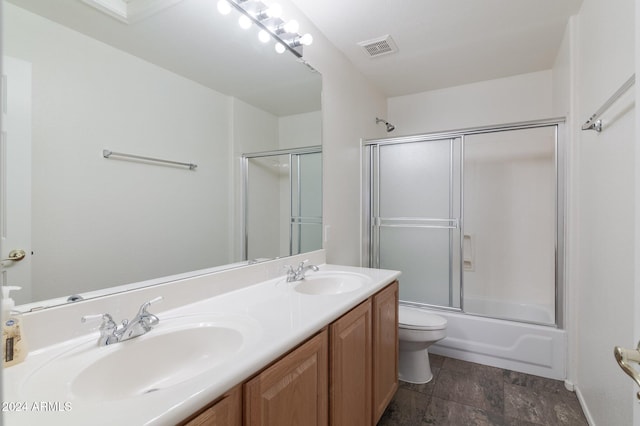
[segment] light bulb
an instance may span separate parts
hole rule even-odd
[[[260,30],[258,34],[258,36],[259,40],[263,43],[266,43],[270,41],[271,39],[271,38],[270,34],[266,31],[264,30]]]
[[[250,19],[245,15],[241,15],[238,21],[239,24],[241,28],[246,30],[246,29],[250,28],[252,23]]]
[[[276,52],[280,54],[284,53],[286,49],[284,45],[281,43],[276,43],[275,48]]]
[[[275,3],[274,3],[268,8],[267,13],[268,15],[273,18],[280,18],[282,15],[282,8],[279,4]]]
[[[223,15],[228,15],[231,11],[231,7],[227,0],[219,0],[217,4],[217,8],[219,12]]]
[[[299,27],[299,23],[295,20],[291,20],[285,24],[283,28],[284,28],[285,32],[290,33],[295,33],[298,31]]]
[[[308,33],[307,33],[302,36],[301,36],[299,40],[300,44],[307,46],[311,45],[313,41],[313,37]]]

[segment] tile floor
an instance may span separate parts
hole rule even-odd
[[[401,382],[397,392],[377,426],[408,426],[441,425],[467,426],[484,425],[526,426],[533,425],[588,425],[575,394],[566,390],[563,382],[439,356],[430,354],[432,370],[434,378],[431,382],[423,385],[417,385]]]

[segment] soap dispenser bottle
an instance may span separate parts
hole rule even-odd
[[[27,352],[27,347],[25,339],[22,333],[19,314],[13,310],[15,305],[14,301],[9,294],[11,290],[20,290],[22,287],[14,286],[1,286],[2,294],[2,299],[0,308],[2,319],[2,349],[3,367],[8,367],[21,362],[26,358]]]

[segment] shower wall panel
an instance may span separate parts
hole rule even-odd
[[[521,319],[517,311],[506,314],[483,308],[506,303],[517,306],[536,306],[550,314],[545,323],[555,323],[555,194],[555,133],[553,128],[538,128],[523,130],[472,135],[465,138],[464,157],[464,234],[472,239],[473,259],[472,268],[465,264],[464,279],[464,298],[475,303],[463,303],[466,312],[511,319],[534,320],[527,317]]]

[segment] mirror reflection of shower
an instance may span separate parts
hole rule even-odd
[[[385,124],[387,133],[388,132],[392,132],[394,129],[395,131],[395,126],[387,121],[383,119],[376,117],[376,124],[383,123]]]
[[[321,146],[245,154],[242,155],[243,173],[243,234],[242,249],[243,260],[254,260],[257,256],[271,258],[293,255],[322,248],[322,161]]]

